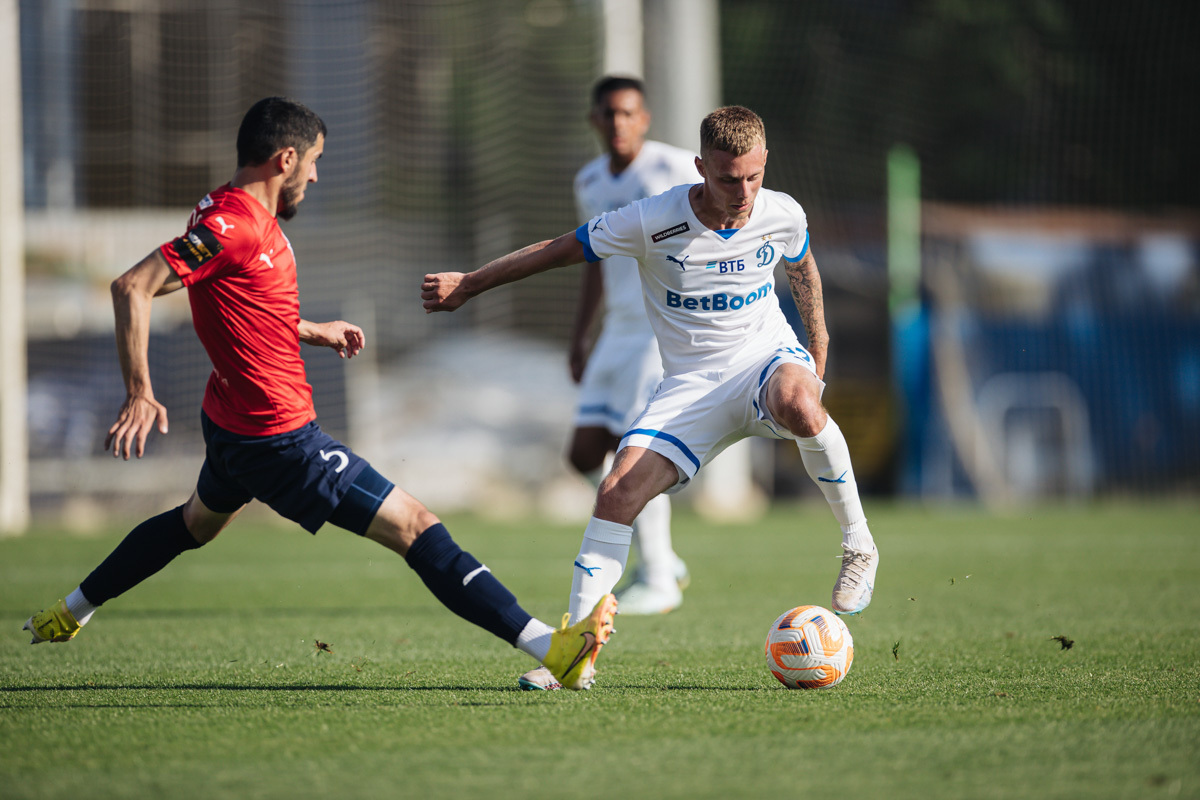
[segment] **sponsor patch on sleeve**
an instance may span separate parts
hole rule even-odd
[[[174,240],[172,245],[176,253],[186,266],[194,270],[213,258],[223,250],[223,246],[212,231],[204,225],[195,225],[187,234]]]
[[[652,242],[657,243],[672,237],[690,231],[689,223],[685,221],[679,224],[655,233],[651,237]]]

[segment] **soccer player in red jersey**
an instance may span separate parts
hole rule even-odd
[[[314,533],[327,522],[371,539],[401,555],[446,607],[536,658],[570,689],[591,686],[596,655],[611,633],[616,600],[607,594],[584,621],[555,629],[529,615],[487,567],[459,548],[434,513],[374,470],[369,463],[319,428],[300,352],[301,343],[331,348],[350,359],[366,345],[362,329],[346,321],[312,322],[300,318],[295,255],[277,220],[293,218],[309,184],[317,182],[317,162],[324,150],[326,126],[313,111],[287,98],[271,97],[257,102],[244,116],[237,138],[238,167],[231,182],[206,195],[192,213],[185,234],[155,251],[112,283],[118,351],[128,395],[104,443],[116,457],[142,456],[149,431],[168,432],[167,409],[154,398],[148,360],[150,308],[154,297],[187,287],[196,331],[213,365],[202,404],[201,420],[207,453],[194,491],[185,504],[143,522],[68,596],[26,621],[34,643],[71,640],[99,606],[156,573],[182,553],[211,542],[253,498]]]

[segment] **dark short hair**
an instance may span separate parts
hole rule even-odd
[[[302,104],[285,97],[273,96],[258,101],[247,111],[240,125],[237,138],[237,167],[254,166],[265,163],[276,153],[288,147],[294,147],[301,156],[314,145],[319,135],[327,135],[326,125],[316,113]]]
[[[597,105],[606,94],[616,91],[630,89],[637,91],[644,97],[646,93],[643,81],[634,77],[622,76],[606,76],[598,81],[593,88],[592,95],[592,106]]]

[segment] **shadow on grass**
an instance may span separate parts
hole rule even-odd
[[[20,686],[0,688],[0,696],[34,695],[30,703],[0,702],[0,709],[7,711],[69,709],[175,709],[227,707],[215,698],[213,702],[39,702],[37,695],[58,695],[65,692],[85,694],[99,692],[149,692],[199,692],[225,696],[229,693],[289,693],[304,692],[316,695],[322,693],[376,693],[394,695],[410,692],[516,692],[520,689],[459,686],[430,687],[426,686],[404,687],[321,685],[296,686],[292,685],[175,684],[171,685],[145,685],[126,684],[102,686],[76,685],[53,687]],[[500,707],[510,705],[502,702],[454,701],[447,705],[479,707],[493,706]],[[255,704],[249,707],[258,708],[262,706]]]
[[[142,692],[149,691],[246,692],[264,693],[277,692],[391,693],[410,692],[498,692],[506,694],[544,694],[521,689],[515,686],[394,686],[327,684],[243,684],[217,683],[141,684],[126,683],[109,685],[95,684],[81,684],[54,686],[16,686],[0,687],[0,696],[29,694],[71,692]],[[688,685],[668,685],[664,686],[622,684],[611,685],[595,690],[591,694],[603,694],[605,690],[679,692],[754,692],[777,691],[773,688]],[[32,706],[6,704],[0,701],[0,708],[27,708]],[[155,704],[165,707],[187,707],[187,704]],[[114,707],[143,707],[120,704],[110,704]],[[54,707],[80,707],[68,705],[57,705]],[[87,704],[82,707],[101,707]]]
[[[505,691],[504,687],[494,689],[476,686],[425,686],[413,687],[391,686],[356,686],[337,684],[326,685],[318,684],[274,684],[270,685],[181,683],[177,684],[94,684],[51,686],[22,686],[0,687],[0,696],[11,693],[63,692],[70,691],[90,692],[101,691],[199,691],[264,692],[294,691],[313,692],[374,692],[419,690],[424,691]]]
[[[168,609],[104,609],[104,618],[109,620],[132,619],[144,620],[235,617],[240,618],[269,614],[274,618],[282,616],[291,617],[333,615],[363,615],[363,606],[339,607],[308,607],[259,605],[252,608],[190,608]],[[388,614],[423,613],[434,606],[421,607],[378,604],[372,604],[368,609],[370,613]],[[34,609],[27,607],[23,609],[0,609],[0,618],[27,619]]]

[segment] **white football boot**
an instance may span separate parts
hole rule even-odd
[[[562,689],[562,684],[546,666],[540,666],[521,675],[518,680],[518,685],[522,690],[531,691],[545,691]]]
[[[682,602],[682,592],[676,583],[660,588],[647,583],[638,581],[630,584],[617,595],[619,603],[619,613],[623,615],[646,615],[665,614],[679,607]]]
[[[832,593],[832,610],[839,615],[859,614],[871,603],[879,558],[877,548],[873,548],[870,553],[849,548],[843,545],[842,565]]]

